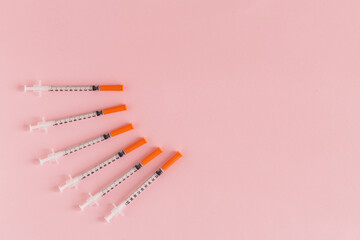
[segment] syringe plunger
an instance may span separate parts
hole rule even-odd
[[[47,128],[53,125],[55,121],[50,121],[46,122],[44,117],[42,117],[42,121],[37,123],[37,125],[29,125],[29,128],[30,132],[31,132],[36,129],[41,129],[46,131],[47,133]]]
[[[101,199],[101,192],[100,192],[95,195],[93,197],[91,193],[89,193],[90,198],[88,198],[84,204],[80,205],[79,206],[81,210],[84,210],[85,207],[90,206],[96,204],[98,207],[98,202],[97,202],[100,197]]]
[[[59,158],[65,155],[65,153],[66,152],[62,151],[55,153],[53,148],[52,150],[51,148],[52,152],[52,153],[48,155],[48,157],[43,159],[39,159],[41,165],[42,165],[46,162],[57,162],[58,164],[58,158]]]
[[[119,214],[123,216],[124,216],[123,212],[122,211],[126,206],[126,202],[121,203],[119,206],[116,206],[114,203],[114,207],[109,215],[105,217],[105,220],[109,223],[111,219]]]
[[[50,87],[48,86],[43,86],[42,87],[41,82],[39,79],[38,84],[39,85],[33,85],[32,87],[24,85],[24,90],[25,92],[29,91],[38,92],[40,97],[43,90],[44,91],[49,91],[50,89]]]
[[[62,193],[63,191],[64,190],[68,188],[75,187],[78,185],[76,185],[78,181],[79,182],[81,180],[81,176],[78,176],[74,178],[73,179],[69,173],[68,177],[69,175],[69,180],[67,180],[65,184],[63,186],[59,186],[59,189]]]

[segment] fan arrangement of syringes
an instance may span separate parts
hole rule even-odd
[[[78,205],[82,211],[87,207],[95,204],[98,205],[98,201],[112,190],[134,174],[138,172],[156,157],[162,153],[162,150],[158,147],[148,155],[123,174],[121,175],[110,184],[92,196],[89,192],[90,197],[82,205]],[[72,177],[69,174],[69,178],[64,185],[58,187],[62,193],[65,189],[75,187],[82,180],[94,174],[119,159],[147,143],[144,137],[122,149],[118,149],[114,155],[108,159],[87,170],[78,176]],[[58,162],[59,158],[66,156],[77,151],[96,144],[114,137],[130,130],[135,129],[131,123],[118,128],[95,137],[82,143],[57,152],[52,149],[52,153],[45,158],[39,159],[41,165],[50,162]],[[34,125],[29,125],[30,131],[37,130],[43,130],[47,132],[48,127],[60,125],[82,120],[101,116],[127,110],[126,104],[111,107],[64,118],[47,121],[42,117],[42,121]],[[111,213],[104,218],[108,223],[115,216],[119,214],[123,215],[122,210],[127,206],[141,193],[146,189],[161,175],[176,161],[182,156],[180,152],[177,152],[151,176],[121,203],[117,207],[114,203],[114,207]],[[37,92],[41,97],[42,91],[123,91],[123,85],[99,85],[77,86],[42,86],[40,81],[39,84],[31,87],[24,86],[24,92],[30,91]]]

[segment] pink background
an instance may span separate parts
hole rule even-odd
[[[358,0],[329,0],[219,1],[199,0],[169,1],[59,1],[10,1],[0,0],[0,64],[1,96],[0,239],[191,239],[360,239],[360,150],[358,146],[360,141],[360,5]],[[150,152],[157,145],[167,151],[137,174],[102,199],[99,207],[90,207],[82,213],[77,206],[87,198],[86,192],[95,193]],[[149,140],[148,144],[81,183],[78,189],[59,193],[56,186],[64,183],[68,173],[75,175],[110,156],[142,135]],[[119,203],[169,157],[177,149],[185,155],[125,210],[126,217],[117,217],[110,225],[101,220],[112,209],[111,202]],[[60,150],[121,126],[132,121],[136,130],[60,159],[60,164],[40,167],[36,159],[47,155],[51,147]],[[37,79],[48,85],[125,83],[125,93],[46,93],[40,98],[34,94],[22,92],[22,85],[36,83]],[[129,111],[51,128],[48,134],[27,132],[26,125],[36,123],[43,115],[49,120],[121,104],[127,103]]]

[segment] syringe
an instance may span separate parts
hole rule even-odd
[[[55,153],[53,149],[52,148],[52,153],[47,156],[49,157],[42,159],[38,159],[40,160],[40,164],[43,165],[43,163],[50,161],[53,161],[58,162],[58,158],[70,154],[79,150],[90,146],[103,141],[120,134],[130,130],[134,128],[132,124],[128,124],[128,125],[122,127],[118,129],[114,130],[109,133],[104,134],[98,137],[86,142],[80,144]]]
[[[64,124],[90,118],[113,113],[126,110],[127,109],[125,103],[124,105],[120,105],[118,106],[95,111],[83,114],[55,120],[49,121],[45,121],[44,117],[43,119],[42,117],[42,122],[38,122],[37,125],[29,125],[30,132],[31,131],[35,129],[42,129],[46,131],[48,127],[53,126]]]
[[[81,174],[73,178],[72,178],[70,174],[69,173],[69,178],[63,186],[59,186],[59,190],[62,192],[65,188],[75,187],[77,183],[89,176],[100,170],[113,162],[121,157],[122,157],[127,154],[145,144],[146,142],[145,138],[141,138],[141,139],[132,144],[114,155],[110,158],[104,161]]]
[[[123,182],[133,174],[139,170],[157,156],[163,151],[159,148],[157,148],[140,162],[123,175],[117,179],[109,185],[94,195],[91,195],[91,193],[89,193],[90,197],[88,198],[84,204],[78,206],[82,209],[83,211],[85,207],[96,204],[97,206],[98,204],[98,200],[109,192],[121,183]]]
[[[178,152],[171,158],[160,168],[147,180],[134,192],[130,195],[127,199],[117,206],[114,203],[114,207],[109,215],[105,217],[105,219],[108,223],[115,216],[119,214],[123,215],[122,210],[128,205],[141,193],[149,186],[165,171],[175,162],[182,156],[180,152]]]
[[[25,92],[29,91],[38,92],[40,96],[43,91],[123,91],[123,85],[94,85],[74,86],[43,86],[41,85],[41,81],[39,81],[37,85],[29,86],[24,85],[24,90]]]

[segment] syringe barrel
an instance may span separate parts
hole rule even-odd
[[[102,196],[106,195],[109,192],[121,183],[125,181],[128,178],[142,167],[142,164],[140,163],[136,165],[123,175],[122,176],[118,178],[106,187],[101,191]]]
[[[93,167],[82,174],[80,175],[81,177],[81,179],[83,179],[93,174],[103,168],[110,164],[121,157],[128,153],[124,150],[122,150],[110,158]],[[136,145],[137,148],[147,142],[146,141],[143,137],[142,139],[141,139],[132,145],[130,146]],[[139,164],[137,165],[138,166],[139,166]],[[142,164],[140,164],[141,165],[142,167]]]
[[[119,152],[110,158],[97,165],[80,175],[81,176],[81,180],[93,174],[104,167],[105,167],[121,157],[125,155],[125,152],[123,151],[121,151]]]
[[[134,192],[125,200],[125,205],[127,205],[129,204],[140,194],[150,185],[163,173],[163,170],[161,168],[158,170],[147,180]]]
[[[103,114],[101,110],[97,110],[99,111],[88,112],[90,113],[81,114],[73,116],[60,119],[54,120],[54,125],[58,125],[65,124],[71,122],[78,121],[82,120],[99,116]]]
[[[80,144],[73,147],[67,148],[69,149],[63,150],[67,153],[64,155],[67,155],[82,149],[90,146],[103,141],[109,138],[110,138],[110,134],[105,134],[98,137],[88,141]]]
[[[74,178],[71,178],[71,175],[69,180],[67,180],[65,185],[59,187],[60,191],[62,191],[67,188],[75,186],[77,182],[78,182],[84,179],[92,174],[96,172],[100,169],[115,161],[117,159],[125,155],[124,151],[121,151],[112,157],[106,160],[92,168]]]
[[[110,137],[110,134],[105,134],[101,136],[86,142],[59,152],[53,153],[48,155],[48,157],[44,159],[39,159],[41,164],[42,164],[48,161],[55,161],[62,156],[64,156],[70,154],[79,150],[95,144],[104,140],[105,140]]]
[[[99,86],[93,85],[90,85],[86,86],[50,86],[48,91],[99,91]]]

